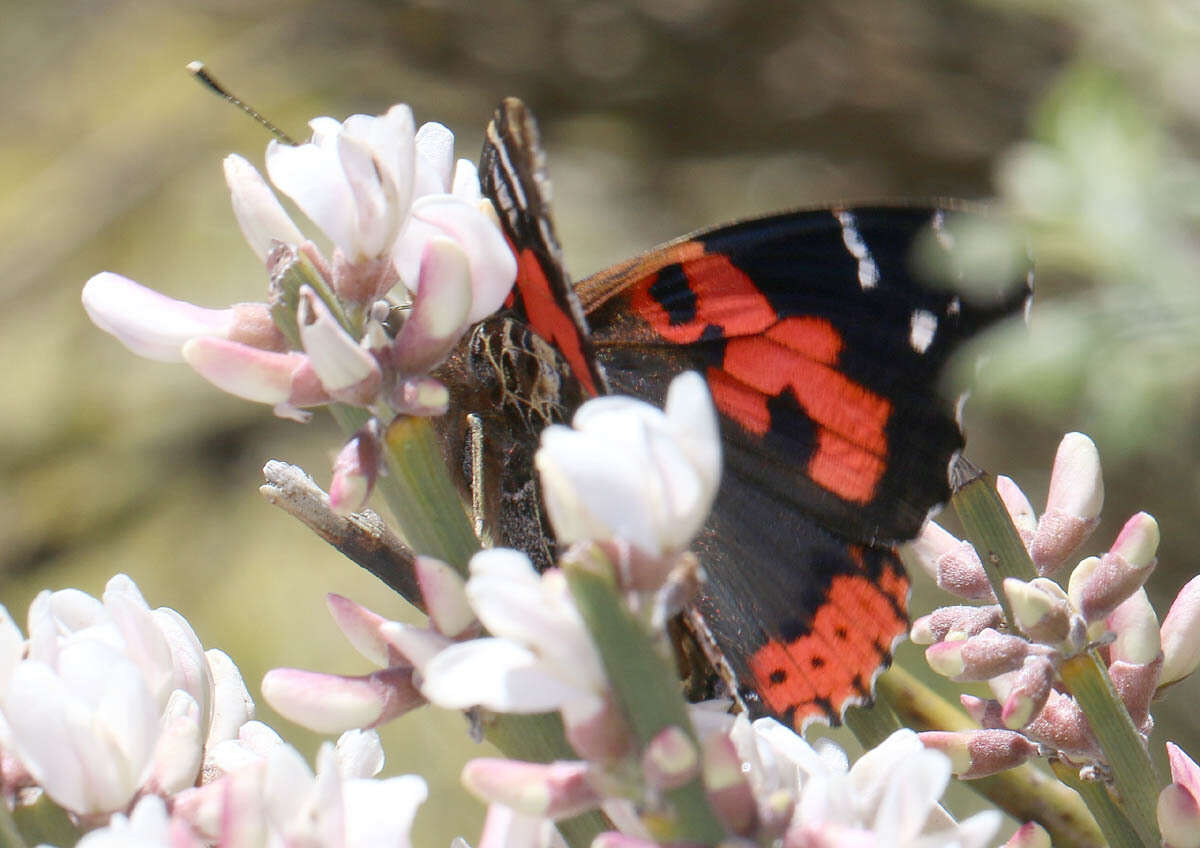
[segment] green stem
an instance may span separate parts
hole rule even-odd
[[[616,586],[612,564],[596,545],[572,550],[560,560],[574,598],[602,660],[609,681],[641,752],[664,730],[674,727],[685,731],[699,756],[700,745],[689,719],[673,665],[662,656],[652,637],[626,607]],[[726,837],[725,829],[710,806],[700,773],[683,785],[663,793],[663,813],[642,818],[658,842],[716,845]]]
[[[865,750],[878,746],[893,733],[903,727],[896,715],[890,708],[885,697],[877,690],[875,703],[867,707],[852,707],[847,710],[845,716],[845,724]]]
[[[1059,673],[1068,691],[1077,702],[1101,746],[1106,761],[1111,769],[1119,804],[1143,844],[1147,846],[1160,846],[1161,840],[1157,825],[1156,808],[1158,795],[1166,782],[1157,774],[1146,745],[1114,688],[1103,663],[1093,650],[1068,659],[1060,666]]]
[[[1114,801],[1106,785],[1101,781],[1095,780],[1085,781],[1080,779],[1078,767],[1069,764],[1055,757],[1050,763],[1052,770],[1061,782],[1078,792],[1094,816],[1109,845],[1116,846],[1135,846],[1143,843],[1125,814]]]
[[[1012,623],[1012,612],[1006,595],[1003,590],[1003,580],[1010,576],[1027,582],[1037,576],[1036,570],[996,489],[994,481],[990,475],[960,458],[953,475],[957,481],[952,501],[955,511],[963,525],[965,538],[974,546],[979,555],[990,583],[1007,621]]]

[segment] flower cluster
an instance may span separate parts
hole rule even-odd
[[[987,681],[995,698],[960,697],[966,710],[984,729],[977,731],[923,734],[925,743],[951,754],[959,777],[980,777],[1017,765],[1030,756],[1049,754],[1078,767],[1083,776],[1107,779],[1111,765],[1086,712],[1064,677],[1096,649],[1115,693],[1144,740],[1152,727],[1150,702],[1166,687],[1193,673],[1200,664],[1200,576],[1182,587],[1161,626],[1142,586],[1155,566],[1159,532],[1154,518],[1143,512],[1130,517],[1107,552],[1082,559],[1070,570],[1065,589],[1054,578],[1097,524],[1104,495],[1098,453],[1088,437],[1072,432],[1061,441],[1054,463],[1045,513],[1037,517],[1028,499],[1009,478],[999,477],[996,487],[1039,575],[1028,581],[1008,577],[1002,583],[1010,621],[999,603],[943,607],[913,622],[912,640],[927,645],[926,660],[935,671],[955,681]],[[976,549],[929,521],[909,551],[941,587],[969,600],[997,601]],[[1190,827],[1200,828],[1200,815],[1195,815]]]
[[[224,165],[236,217],[249,245],[266,264],[273,282],[267,303],[240,303],[225,309],[207,309],[167,297],[111,272],[95,275],[83,289],[83,304],[93,321],[139,355],[165,361],[185,361],[217,387],[242,398],[272,404],[279,415],[304,420],[307,408],[337,401],[385,414],[437,415],[447,408],[447,390],[428,373],[450,353],[468,327],[498,309],[512,285],[517,266],[488,202],[482,198],[474,164],[453,158],[454,136],[441,124],[428,123],[416,130],[410,108],[399,104],[382,116],[353,115],[343,123],[327,117],[312,120],[312,141],[294,146],[273,141],[266,152],[267,171],[276,187],[296,203],[334,246],[328,259],[294,224],[260,173],[244,158],[231,154]],[[361,507],[378,471],[378,424],[358,432],[338,458],[332,490],[334,508],[343,513]]]
[[[90,847],[128,844],[173,846],[286,844],[291,834],[301,833],[330,848],[406,843],[414,812],[425,797],[424,781],[416,777],[372,780],[384,762],[377,734],[354,732],[321,750],[315,777],[297,751],[254,717],[254,704],[233,661],[216,649],[205,650],[187,621],[171,608],[150,609],[130,577],[116,575],[99,600],[75,589],[40,593],[28,610],[28,638],[24,638],[6,611],[0,608],[0,791],[10,807],[55,804],[84,836],[80,844]]]
[[[491,758],[475,759],[464,768],[463,783],[490,807],[481,847],[552,845],[554,821],[600,808],[618,828],[599,837],[598,845],[642,848],[670,840],[657,818],[671,815],[663,801],[690,784],[700,787],[695,815],[712,817],[714,840],[733,836],[797,847],[834,844],[983,846],[995,835],[1000,816],[990,811],[956,825],[936,804],[950,778],[950,759],[922,746],[915,733],[902,731],[850,767],[845,754],[830,742],[815,750],[779,722],[730,716],[727,701],[680,709],[677,723],[665,723],[646,741],[633,729],[618,682],[591,630],[584,604],[572,591],[572,573],[585,561],[601,561],[633,614],[630,623],[651,631],[650,653],[659,652],[662,623],[694,586],[694,560],[683,552],[704,521],[717,487],[721,452],[715,414],[703,380],[691,373],[673,381],[664,412],[628,398],[606,398],[585,403],[569,428],[552,427],[544,433],[536,460],[556,533],[575,544],[560,560],[561,567],[539,575],[524,554],[496,548],[474,555],[466,582],[445,564],[419,556],[415,566],[430,624],[420,628],[386,620],[342,597],[330,597],[330,609],[349,641],[382,669],[362,678],[277,668],[264,679],[263,694],[273,706],[299,723],[328,732],[375,725],[426,700],[447,709],[473,709],[482,727],[491,713],[559,713],[577,759],[543,763]]]

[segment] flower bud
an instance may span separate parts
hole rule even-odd
[[[1068,585],[1068,592],[1072,602],[1090,625],[1105,618],[1142,586],[1152,570],[1156,561],[1152,558],[1138,562],[1128,560],[1116,551],[1116,547],[1101,557],[1089,557],[1079,563],[1072,573]]]
[[[937,609],[932,613],[914,620],[911,630],[910,637],[915,644],[926,645],[941,641],[951,641],[964,639],[977,634],[985,629],[998,627],[1002,622],[1002,613],[998,604],[980,607],[970,606],[948,606]]]
[[[1027,822],[1018,828],[1002,848],[1053,848],[1049,833],[1035,822]]]
[[[1070,696],[1051,690],[1046,704],[1036,717],[1026,725],[1023,731],[1027,737],[1069,756],[1084,758],[1098,758],[1103,756],[1099,745],[1082,710]]]
[[[997,475],[995,482],[997,492],[1001,499],[1022,541],[1027,547],[1032,539],[1037,526],[1037,517],[1032,505],[1024,493],[1011,478],[1003,475]]]
[[[1108,673],[1116,692],[1125,706],[1135,726],[1143,732],[1148,733],[1152,726],[1149,707],[1156,690],[1161,670],[1162,661],[1160,657],[1148,663],[1136,664],[1118,660],[1111,663],[1108,668]]]
[[[332,618],[347,640],[360,654],[379,667],[387,667],[395,664],[395,658],[389,651],[389,645],[381,630],[388,620],[365,607],[341,595],[331,593],[326,596],[326,604]]]
[[[417,556],[414,565],[414,570],[423,601],[431,622],[437,631],[451,638],[459,637],[476,624],[476,619],[467,599],[464,580],[451,566],[433,557]]]
[[[1184,787],[1176,782],[1167,786],[1160,792],[1156,807],[1156,814],[1164,845],[1174,848],[1200,848],[1200,805],[1195,797]]]
[[[733,741],[725,733],[714,733],[703,737],[703,752],[704,784],[708,792],[711,804],[732,832],[744,835],[751,834],[758,821],[758,812],[754,794]]]
[[[264,262],[276,241],[298,246],[304,238],[257,169],[244,157],[234,154],[226,157],[223,164],[226,181],[229,188],[234,212],[240,228],[251,248]]]
[[[450,239],[438,237],[430,240],[425,247],[420,267],[420,286],[414,298],[412,310],[396,338],[391,352],[392,362],[400,373],[406,375],[420,375],[428,372],[452,351],[466,327],[471,309],[471,279],[467,256],[460,246]]]
[[[993,590],[976,551],[969,543],[958,539],[933,521],[926,521],[917,537],[902,547],[935,580],[940,588],[968,600],[996,601]]]
[[[1166,685],[1182,679],[1193,673],[1200,664],[1200,575],[1191,579],[1178,593],[1163,621],[1160,633],[1164,661],[1160,685]]]
[[[1054,572],[1078,546],[1097,526],[1104,493],[1098,451],[1091,439],[1081,433],[1068,433],[1059,444],[1051,476],[1046,509],[1039,522],[1030,546],[1030,553],[1040,575]]]
[[[559,762],[543,764],[492,758],[477,758],[467,763],[462,772],[462,784],[473,794],[485,802],[502,804],[524,814],[554,819],[570,817],[594,808],[604,799],[593,784],[590,764],[583,762]]]
[[[359,677],[347,677],[293,669],[281,668],[268,671],[261,684],[262,695],[275,710],[288,719],[319,733],[334,733],[356,728],[373,727],[390,720],[424,703],[424,699],[412,683],[412,668],[393,668]]]
[[[961,779],[970,779],[984,777],[1018,766],[1038,753],[1038,748],[1021,734],[1014,731],[1000,730],[978,730],[954,732],[934,731],[917,733],[918,737],[925,747],[945,753],[950,759],[952,772]]]
[[[1005,727],[1015,730],[1024,727],[1040,712],[1047,702],[1055,680],[1055,670],[1052,662],[1046,657],[1035,656],[1027,658],[1021,669],[1015,676],[1002,708],[1001,719]]]
[[[1062,643],[1069,635],[1072,610],[1069,598],[1057,584],[1045,578],[1036,578],[1028,583],[1011,577],[1004,580],[1003,587],[1011,605],[1016,626],[1033,641],[1052,646]]]
[[[1000,633],[993,629],[989,628],[965,640],[939,642],[926,650],[926,658],[931,668],[940,674],[956,681],[971,681],[984,680],[1005,672],[1017,670],[1035,648],[1020,637]]]
[[[445,414],[449,406],[449,391],[442,382],[432,377],[420,376],[400,380],[389,398],[397,412],[406,415],[424,417],[433,417]]]
[[[382,378],[382,372],[374,357],[340,325],[327,306],[309,286],[303,286],[300,290],[297,318],[301,341],[321,384],[331,396],[341,401],[358,405],[367,405],[376,397]]]
[[[329,506],[335,514],[344,516],[363,508],[367,502],[379,473],[382,460],[382,447],[380,441],[380,427],[377,419],[372,418],[349,439],[338,453],[333,465],[333,474],[328,494]]]
[[[1110,660],[1138,664],[1145,664],[1155,661],[1161,654],[1160,636],[1157,618],[1144,589],[1139,589],[1117,607],[1108,617],[1106,623],[1107,629],[1115,634],[1115,640],[1109,647]]]

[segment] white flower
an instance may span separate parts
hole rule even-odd
[[[336,747],[326,741],[318,753],[315,775],[296,750],[275,738],[258,751],[242,744],[239,756],[226,758],[231,768],[217,781],[181,794],[176,804],[176,813],[209,838],[221,837],[222,844],[278,846],[303,845],[315,848],[373,848],[377,846],[404,848],[410,844],[410,831],[417,807],[427,798],[427,788],[421,777],[411,775],[381,779],[373,778],[382,766],[382,750],[376,733],[355,731],[342,736]]]
[[[352,262],[381,256],[389,252],[407,216],[413,190],[415,159],[413,116],[408,106],[399,103],[382,116],[352,115],[344,123],[325,116],[309,121],[314,133],[310,142],[293,147],[273,140],[267,149],[267,169],[273,183],[291,198]]]
[[[466,589],[470,604],[492,637],[452,644],[426,663],[422,692],[432,702],[457,710],[479,705],[499,712],[534,713],[561,710],[567,723],[589,720],[604,708],[607,686],[602,664],[560,572],[554,569],[539,576],[524,553],[494,548],[475,555],[470,562],[471,574]]]
[[[734,737],[751,767],[757,795],[780,788],[798,792],[798,800],[783,844],[795,846],[814,845],[853,845],[865,848],[934,848],[983,848],[992,839],[1001,821],[997,811],[982,812],[957,824],[937,804],[950,779],[950,760],[939,752],[926,749],[913,731],[900,729],[849,767],[844,753],[828,740],[815,750],[801,738],[771,718],[754,721],[753,747],[743,733]]]
[[[172,829],[165,804],[161,797],[150,795],[140,799],[129,818],[119,812],[114,814],[107,825],[87,833],[77,844],[76,848],[178,848],[200,844],[184,831]]]
[[[572,428],[552,426],[543,431],[541,446],[535,458],[549,515],[559,542],[622,539],[651,556],[683,550],[704,524],[717,491],[720,469],[720,440],[716,415],[705,382],[699,375],[689,372],[676,377],[669,390],[664,412],[636,399],[614,396],[595,399],[584,404],[575,415]]]
[[[17,757],[52,799],[78,814],[105,813],[125,808],[139,790],[171,793],[194,783],[200,771],[206,742],[215,743],[232,732],[230,724],[252,709],[235,666],[219,659],[212,664],[188,622],[171,609],[150,610],[133,581],[123,574],[110,579],[101,601],[75,589],[41,593],[30,606],[26,655],[13,666],[0,695],[6,748]]]

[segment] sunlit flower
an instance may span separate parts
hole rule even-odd
[[[720,469],[720,443],[716,416],[704,379],[690,371],[674,379],[663,411],[641,401],[619,396],[602,397],[585,403],[577,412],[570,428],[556,425],[544,430],[536,461],[548,513],[559,542],[622,540],[652,556],[684,550],[707,518],[718,488]]]
[[[208,746],[216,744],[253,710],[236,668],[220,653],[205,654],[195,633],[182,617],[169,608],[151,610],[129,577],[119,575],[110,580],[101,601],[75,589],[41,593],[29,607],[29,637],[22,659],[11,666],[0,700],[5,725],[4,748],[19,758],[34,780],[59,804],[78,815],[123,810],[138,791],[172,793],[196,782]]]

